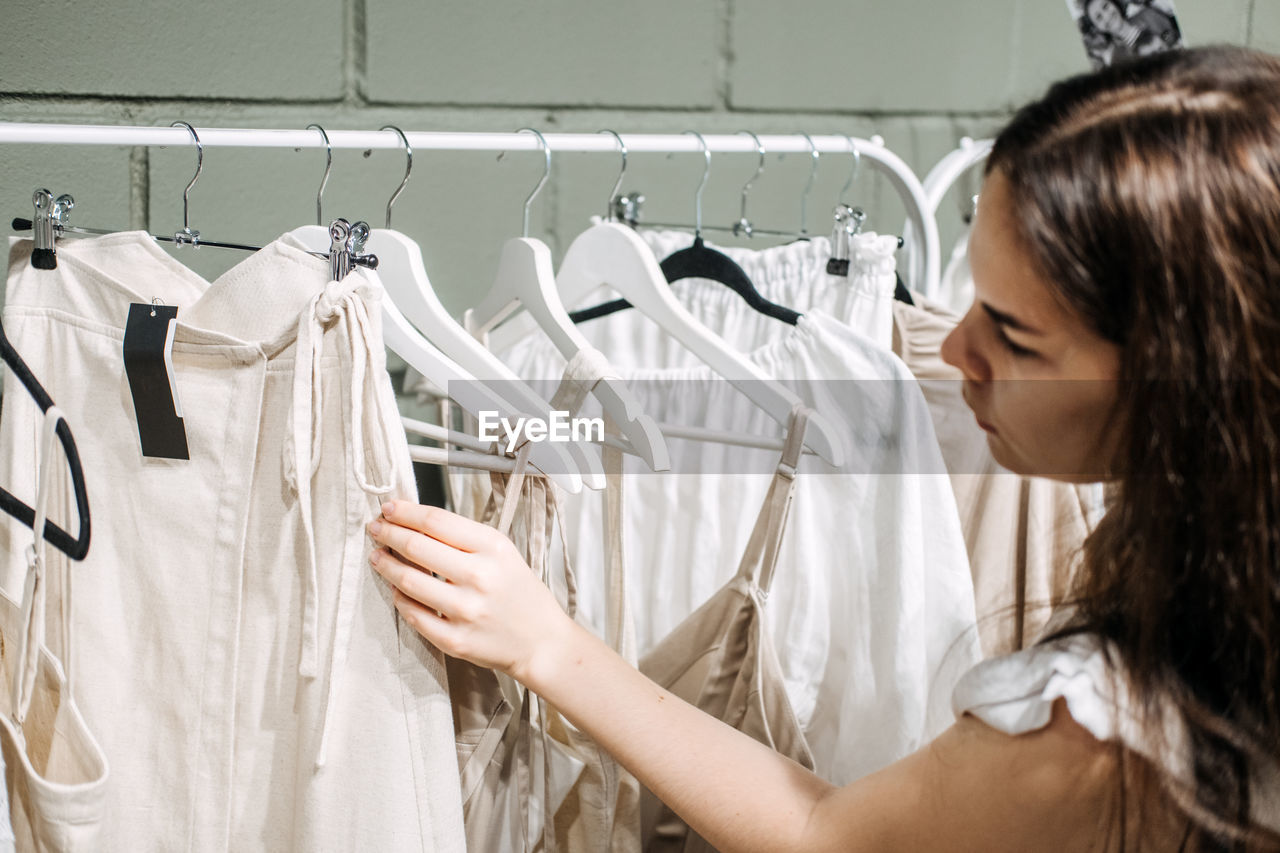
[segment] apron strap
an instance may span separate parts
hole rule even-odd
[[[795,486],[795,477],[800,460],[804,437],[812,410],[798,404],[792,411],[782,454],[739,566],[738,575],[767,594],[772,582],[782,539],[786,527]]]
[[[606,601],[606,643],[633,666],[637,664],[638,654],[633,618],[628,603],[625,571],[624,528],[623,451],[605,442],[602,454],[606,478],[606,487],[603,494],[603,534]],[[606,411],[605,416],[605,437],[620,435],[615,423]]]
[[[39,665],[39,652],[46,638],[46,606],[48,581],[45,575],[47,544],[43,536],[54,471],[56,426],[66,415],[55,406],[51,406],[44,414],[41,426],[40,457],[36,500],[34,507],[33,542],[26,550],[28,567],[24,581],[22,628],[12,687],[14,719],[20,728],[25,721],[33,698],[35,681]],[[71,579],[68,561],[59,560],[62,569],[61,632],[64,671],[69,695],[74,697],[70,615],[71,599]]]

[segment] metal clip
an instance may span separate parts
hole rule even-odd
[[[56,250],[55,241],[67,220],[75,203],[73,197],[65,193],[55,200],[49,190],[41,188],[35,191],[32,198],[34,211],[32,223],[33,240],[32,265],[40,269],[56,269]]]
[[[642,206],[645,200],[645,196],[638,192],[633,192],[615,197],[612,201],[611,211],[614,220],[623,222],[633,228],[638,227]]]
[[[853,213],[853,208],[848,205],[842,203],[835,205],[833,211],[833,226],[831,236],[831,255],[826,267],[826,271],[829,275],[848,276],[850,260],[850,252],[849,233],[847,225],[849,216]]]
[[[369,225],[362,220],[352,224],[340,218],[332,222],[329,231],[331,239],[331,244],[329,256],[331,279],[335,281],[342,281],[354,266],[363,266],[370,269],[376,269],[378,265],[377,256],[370,254],[361,254],[370,233]]]
[[[837,204],[833,210],[833,228],[831,238],[831,257],[828,261],[826,269],[828,274],[847,277],[850,269],[851,249],[850,238],[860,232],[867,215],[862,209],[844,204]]]

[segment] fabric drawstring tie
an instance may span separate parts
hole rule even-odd
[[[26,551],[28,567],[24,583],[23,610],[23,631],[19,639],[19,647],[11,691],[13,698],[13,716],[20,734],[31,705],[39,662],[39,651],[46,635],[46,602],[48,583],[45,573],[47,544],[43,536],[52,481],[56,430],[57,423],[64,418],[63,411],[52,405],[43,415],[37,495],[34,508],[33,541]],[[61,632],[63,663],[68,695],[73,696],[72,652],[70,642],[70,620],[71,594],[68,574],[64,564],[63,587],[61,602]]]
[[[381,335],[369,311],[381,295],[360,270],[339,281],[329,281],[301,313],[297,329],[292,401],[284,445],[284,477],[298,501],[306,548],[304,571],[301,646],[298,670],[301,677],[316,678],[320,670],[319,631],[319,585],[313,509],[312,481],[320,465],[323,407],[323,377],[321,368],[326,330],[336,327],[339,333],[338,352],[344,374],[349,377],[349,407],[343,407],[344,428],[355,481],[366,494],[380,498],[391,493],[395,485],[394,463],[385,439],[398,419],[398,412],[390,411],[385,395],[377,393],[376,370],[382,366]],[[325,764],[332,706],[341,684],[352,620],[351,609],[357,578],[345,560],[339,582],[334,634],[325,699],[321,711],[321,735],[316,761],[317,770]]]

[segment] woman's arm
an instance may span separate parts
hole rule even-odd
[[[494,529],[441,509],[398,502],[383,508],[385,520],[370,535],[387,549],[375,551],[375,568],[397,588],[396,606],[409,624],[446,653],[507,672],[543,697],[605,749],[719,850],[861,851],[1074,849],[1073,840],[1095,841],[1098,811],[1115,755],[1057,709],[1051,726],[1026,736],[1008,737],[969,717],[912,756],[839,790],[800,766],[656,686],[563,612],[548,589],[531,573],[511,543]]]

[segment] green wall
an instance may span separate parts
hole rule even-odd
[[[1088,65],[1063,0],[791,0],[511,0],[507,2],[378,0],[227,0],[180,9],[152,0],[94,4],[50,1],[8,5],[0,35],[0,119],[161,126],[180,118],[197,126],[373,128],[390,122],[412,130],[513,130],[526,124],[547,131],[678,132],[684,130],[877,134],[922,175],[964,135],[989,135],[1016,105],[1059,77]],[[396,207],[394,225],[421,242],[431,276],[447,306],[459,311],[488,288],[502,239],[519,233],[522,201],[541,173],[540,154],[417,152],[413,178]],[[172,232],[181,224],[181,192],[194,167],[193,150],[0,145],[0,196],[6,216],[29,215],[31,190],[40,185],[75,195],[74,223]],[[215,149],[206,150],[204,175],[191,195],[191,223],[208,238],[261,243],[314,217],[314,193],[325,163],[322,151]],[[536,203],[532,230],[558,252],[604,204],[618,166],[614,156],[563,153],[555,158],[553,179]],[[1187,43],[1233,42],[1280,50],[1280,0],[1183,0],[1177,5]],[[324,212],[381,225],[384,205],[404,170],[399,152],[336,151]],[[696,155],[636,155],[625,188],[645,192],[651,221],[689,221],[702,160]],[[751,216],[760,226],[797,227],[808,156],[773,156],[751,199]],[[716,156],[705,200],[707,221],[736,221],[739,188],[755,169],[754,155]],[[851,197],[873,214],[867,228],[898,232],[903,216],[891,192],[866,169]],[[831,154],[820,161],[819,182],[809,202],[810,230],[821,231],[850,163]],[[182,258],[210,276],[239,259],[237,253],[205,249]],[[956,231],[957,204],[943,209],[943,239]]]

